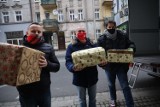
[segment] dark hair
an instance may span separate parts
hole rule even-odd
[[[107,21],[105,24],[104,24],[106,28],[108,25],[108,23],[111,23],[115,25],[116,27],[116,22],[112,20]]]

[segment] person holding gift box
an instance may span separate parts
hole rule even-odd
[[[23,45],[37,50],[41,51],[45,53],[45,55],[40,57],[39,62],[39,66],[41,69],[40,81],[29,84],[18,86],[17,85],[17,89],[19,93],[19,99],[21,106],[22,107],[38,107],[36,106],[43,107],[51,107],[51,97],[50,86],[51,82],[50,77],[50,72],[55,72],[59,71],[60,67],[60,64],[56,56],[52,46],[50,44],[44,43],[43,33],[43,29],[41,25],[37,23],[34,23],[30,24],[27,30],[26,34],[23,39]]]
[[[88,91],[89,101],[89,107],[96,107],[96,84],[98,80],[98,75],[97,66],[95,66],[83,68],[80,66],[75,66],[73,62],[73,60],[71,54],[76,51],[92,48],[96,47],[96,45],[92,43],[90,39],[86,37],[86,32],[84,28],[78,28],[76,31],[76,35],[75,42],[68,45],[66,52],[66,57],[65,55],[66,62],[66,66],[69,71],[73,73],[73,82],[72,82],[76,87],[78,91],[78,95],[79,99],[80,107],[87,107],[86,98],[86,91]]]
[[[134,102],[132,96],[131,90],[129,86],[127,74],[127,72],[129,69],[129,64],[127,63],[117,63],[111,62],[113,63],[108,62],[105,66],[103,65],[99,65],[104,68],[107,76],[109,89],[110,93],[111,101],[110,107],[116,107],[116,99],[117,101],[116,93],[116,89],[115,85],[116,77],[117,76],[119,80],[121,88],[122,88],[123,92],[127,107],[134,107]],[[125,34],[121,31],[120,30],[116,30],[116,22],[111,20],[105,24],[106,29],[102,35],[98,38],[98,46],[104,47],[103,48],[106,50],[106,54],[109,49],[128,49],[130,52],[131,50],[135,52],[136,48],[135,43],[130,40],[129,39],[126,34]]]

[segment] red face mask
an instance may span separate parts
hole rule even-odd
[[[30,42],[29,43],[34,45],[35,44],[39,43],[41,39],[41,36],[35,35],[36,34],[32,34],[28,36],[27,36],[26,40],[28,41],[26,42]]]
[[[85,40],[86,38],[86,32],[84,31],[78,31],[77,36],[78,39],[81,40]]]

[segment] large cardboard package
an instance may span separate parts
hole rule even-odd
[[[95,47],[97,48],[93,48],[82,50],[77,51],[72,53],[72,57],[74,65],[77,66],[81,67],[82,68],[93,66],[94,66],[101,63],[103,61],[107,61],[106,56],[105,50],[101,47]]]
[[[40,81],[40,72],[41,70],[38,64],[38,60],[42,54],[43,56],[44,54],[44,53],[40,51],[29,48],[24,46],[12,45],[13,44],[0,43],[0,84],[6,84],[14,86],[17,86],[32,83],[38,81]]]
[[[108,62],[123,63],[132,63],[133,61],[133,51],[126,49],[109,49],[107,52],[107,58]]]

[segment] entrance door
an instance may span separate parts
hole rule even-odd
[[[58,34],[58,46],[59,50],[65,50],[66,49],[65,44],[65,38],[63,30],[62,32],[61,30]]]

